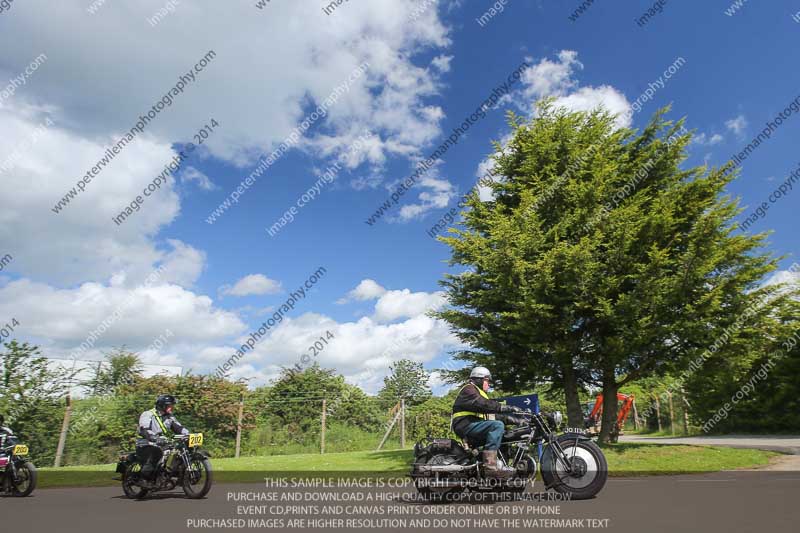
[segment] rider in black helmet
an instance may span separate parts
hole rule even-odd
[[[142,465],[141,477],[145,485],[152,484],[156,471],[156,467],[163,456],[163,447],[169,442],[166,436],[168,430],[174,434],[188,435],[189,431],[178,422],[173,413],[177,400],[173,395],[163,394],[157,397],[154,409],[143,412],[139,419],[138,434],[141,438],[137,440],[136,447],[137,456]]]

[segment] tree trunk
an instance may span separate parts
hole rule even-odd
[[[567,414],[568,427],[572,428],[583,428],[584,424],[583,413],[580,402],[577,377],[571,363],[563,364],[564,378],[564,386]]]
[[[603,402],[602,425],[598,439],[600,443],[616,442],[617,435],[616,422],[618,412],[618,402],[617,398],[618,386],[613,372],[604,372],[603,385]]]

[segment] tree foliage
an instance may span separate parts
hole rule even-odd
[[[384,378],[384,385],[377,395],[382,401],[384,406],[392,406],[401,399],[405,399],[407,407],[419,404],[431,397],[432,393],[428,383],[430,375],[424,368],[421,362],[417,362],[407,359],[401,359],[390,367],[390,374]]]
[[[765,236],[736,233],[731,219],[740,211],[737,202],[724,193],[735,174],[719,168],[682,168],[691,136],[680,121],[665,120],[666,108],[657,112],[641,132],[617,127],[613,116],[604,111],[570,112],[545,101],[539,107],[537,117],[526,124],[510,115],[513,137],[506,146],[497,145],[493,158],[497,173],[505,177],[491,185],[494,199],[485,202],[472,195],[463,214],[463,228],[441,239],[452,248],[451,264],[465,267],[460,273],[446,275],[443,283],[452,306],[438,314],[452,325],[463,340],[470,339],[473,347],[456,354],[457,358],[491,367],[505,390],[515,391],[549,381],[564,388],[570,425],[580,423],[579,394],[582,385],[600,385],[608,402],[604,407],[602,441],[609,437],[617,413],[616,392],[631,380],[664,373],[685,365],[745,310],[774,290],[760,285],[765,275],[776,268],[777,260],[761,249]]]

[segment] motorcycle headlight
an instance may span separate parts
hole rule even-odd
[[[551,415],[553,416],[553,420],[556,426],[560,427],[563,421],[563,416],[561,412],[560,411],[556,411]]]

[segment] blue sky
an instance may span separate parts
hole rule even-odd
[[[800,28],[790,15],[800,10],[798,2],[747,3],[729,17],[730,2],[669,2],[642,28],[634,22],[654,3],[595,2],[574,22],[569,17],[579,4],[510,0],[482,26],[475,21],[499,2],[435,1],[416,18],[413,11],[427,2],[351,1],[326,16],[320,3],[277,1],[261,11],[252,6],[179,5],[154,28],[144,21],[164,5],[151,0],[132,6],[104,5],[92,15],[81,2],[64,2],[47,22],[39,19],[35,0],[0,13],[0,71],[0,99],[0,164],[19,154],[0,178],[6,187],[0,203],[0,254],[15,258],[0,274],[0,320],[18,318],[20,338],[40,342],[53,357],[100,358],[103,350],[123,344],[142,352],[148,363],[209,371],[225,359],[319,266],[327,271],[312,290],[232,373],[264,383],[283,365],[294,363],[320,335],[330,330],[337,338],[318,356],[321,364],[339,369],[349,380],[375,391],[392,361],[409,354],[432,369],[443,365],[457,344],[444,325],[424,316],[425,308],[442,303],[437,282],[447,270],[448,249],[425,232],[473,186],[494,141],[506,137],[505,110],[529,115],[535,98],[551,95],[565,106],[581,109],[603,104],[620,114],[620,123],[640,128],[657,108],[672,103],[671,118],[687,117],[687,126],[700,134],[687,164],[720,165],[742,149],[800,93],[800,74],[793,59]],[[793,142],[800,130],[800,118],[792,114],[744,163],[730,191],[750,207],[762,203],[800,162]],[[124,131],[210,49],[217,56],[135,142],[58,215],[49,210]],[[364,223],[421,158],[427,157],[524,60],[531,65],[510,93],[447,152],[438,165],[383,218],[371,226]],[[270,152],[364,60],[371,66],[329,109],[213,225],[204,221]],[[157,192],[119,229],[110,221],[212,117],[220,124],[163,189]],[[797,260],[798,238],[794,229],[798,192],[792,190],[750,229],[774,231],[769,241],[784,270]],[[265,231],[319,179],[320,171],[338,161],[343,169],[273,237]],[[679,66],[636,114],[630,106],[680,58]],[[76,350],[125,301],[124,310],[90,347]],[[368,129],[373,138],[355,159],[344,156],[357,135]],[[152,349],[152,341],[168,329],[175,333],[164,348]],[[140,286],[148,274],[161,266],[164,273],[154,285]],[[54,121],[42,136],[33,133],[45,117]],[[40,53],[47,56],[34,71],[28,67]],[[26,72],[24,85],[11,81]]]

